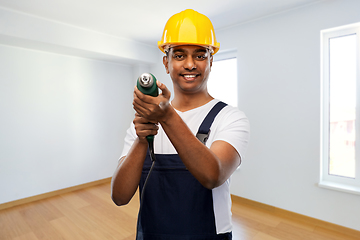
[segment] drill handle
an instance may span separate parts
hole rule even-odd
[[[137,88],[144,94],[156,97],[158,96],[158,89],[155,76],[153,74],[149,73],[142,73],[137,80]],[[154,141],[154,135],[150,135],[146,137],[148,142],[151,143]]]

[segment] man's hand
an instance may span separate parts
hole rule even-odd
[[[139,116],[147,120],[152,123],[157,123],[163,119],[166,115],[167,110],[169,106],[169,101],[171,94],[165,85],[157,81],[157,85],[162,92],[156,97],[149,96],[144,94],[135,87],[134,92],[134,96],[133,107]]]
[[[149,120],[140,116],[138,113],[135,113],[135,117],[133,121],[133,122],[135,126],[136,133],[140,141],[141,142],[145,142],[147,141],[146,138],[148,135],[156,135],[158,131],[158,127],[157,122],[152,122]]]

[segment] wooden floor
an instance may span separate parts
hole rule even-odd
[[[22,205],[6,209],[0,211],[0,240],[72,240],[105,240],[109,239],[118,240],[134,240],[137,213],[139,204],[137,195],[127,206],[117,207],[112,203],[110,196],[110,184],[106,183],[93,187]],[[234,226],[233,237],[234,240],[328,240],[349,240],[360,239],[344,235],[337,232],[326,230],[311,224],[292,220],[273,215],[268,211],[245,204],[233,202],[233,222]]]

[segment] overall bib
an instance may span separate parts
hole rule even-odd
[[[198,181],[187,169],[177,154],[155,154],[156,158],[156,162],[143,194],[142,204],[138,218],[137,240],[228,240],[232,239],[232,233],[218,234],[216,232],[215,217],[213,207],[213,202],[212,191],[202,186]],[[204,120],[199,129],[197,136],[199,140],[205,143],[209,134],[210,127],[215,117],[218,113],[226,104],[219,102],[213,107]],[[152,163],[148,152],[143,168],[142,174],[139,186],[141,193]]]

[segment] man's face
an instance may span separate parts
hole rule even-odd
[[[177,46],[170,48],[169,53],[164,57],[163,62],[165,66],[167,73],[170,74],[171,78],[173,82],[175,91],[180,91],[184,93],[197,93],[203,91],[207,91],[207,82],[210,72],[213,58],[209,50],[205,48],[200,46],[188,45],[184,45],[180,46]]]

